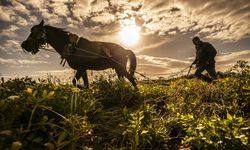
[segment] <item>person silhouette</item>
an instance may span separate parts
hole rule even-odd
[[[215,61],[214,59],[217,53],[216,49],[213,46],[213,45],[207,42],[205,42],[201,41],[199,37],[195,36],[192,40],[194,45],[195,45],[196,51],[196,57],[192,65],[196,64],[196,70],[194,75],[198,78],[210,82],[217,78],[215,67]],[[202,73],[205,69],[208,73],[210,77],[203,75]]]

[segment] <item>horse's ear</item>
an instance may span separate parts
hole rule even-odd
[[[42,20],[39,24],[39,26],[43,26],[44,24],[44,20]]]

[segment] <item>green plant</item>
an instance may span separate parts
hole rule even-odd
[[[250,125],[249,120],[250,114],[249,110],[250,74],[248,63],[240,60],[230,71],[224,73],[216,80],[212,83],[207,83],[197,79],[187,79],[183,77],[165,81],[161,80],[150,83],[139,83],[139,91],[134,90],[127,82],[121,81],[109,76],[109,78],[99,77],[92,83],[90,89],[82,89],[76,88],[69,84],[63,85],[57,82],[55,78],[51,77],[46,80],[35,81],[28,77],[12,79],[7,81],[2,80],[0,87],[0,149],[8,149],[12,148],[21,149],[108,149],[143,149],[147,148],[156,149],[180,149],[184,148],[195,149],[249,149],[249,132]]]
[[[250,123],[250,119],[244,119],[241,117],[232,116],[227,112],[227,117],[223,119],[217,116],[212,116],[208,118],[194,118],[191,114],[184,115],[178,114],[178,121],[182,126],[186,133],[185,137],[183,139],[181,144],[189,146],[199,149],[246,149],[250,148],[248,142],[250,134],[250,129],[249,127]]]

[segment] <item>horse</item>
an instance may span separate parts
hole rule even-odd
[[[65,59],[70,67],[76,71],[75,77],[72,81],[74,86],[78,86],[77,81],[81,78],[83,79],[85,88],[89,88],[89,83],[87,74],[87,70],[104,70],[110,68],[114,69],[119,79],[123,79],[125,77],[131,82],[135,89],[138,89],[136,84],[134,75],[136,70],[137,62],[136,57],[132,50],[128,50],[117,44],[109,42],[93,41],[87,39],[83,37],[79,37],[76,35],[69,32],[64,29],[48,25],[44,25],[44,19],[38,25],[34,25],[31,29],[31,32],[27,39],[20,44],[23,50],[29,53],[35,54],[41,49],[48,44],[64,59]],[[129,69],[127,71],[127,62],[130,61]]]

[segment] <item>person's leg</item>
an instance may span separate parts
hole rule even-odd
[[[196,76],[194,77],[201,78],[203,78],[201,77],[205,75],[202,75],[202,73],[205,69],[205,66],[201,66],[203,67],[198,67],[196,70],[194,75]]]
[[[195,72],[195,76],[198,78],[207,82],[211,82],[212,81],[210,77],[209,79],[209,77],[202,74],[202,73],[205,69],[206,71],[207,65],[203,65],[205,66],[200,67],[199,66]]]
[[[211,64],[207,66],[206,69],[206,70],[209,74],[212,79],[217,79],[216,71],[215,68],[215,64]]]

